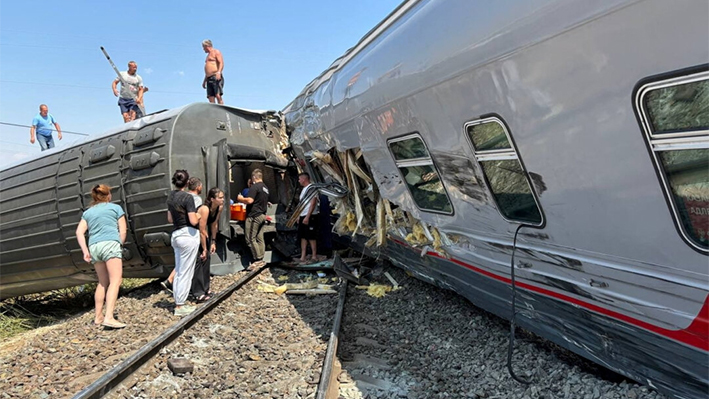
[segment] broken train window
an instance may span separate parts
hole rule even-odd
[[[496,117],[491,117],[465,123],[466,134],[473,148],[476,159],[480,165],[488,185],[497,204],[498,209],[504,218],[510,221],[522,222],[537,225],[542,225],[542,217],[537,200],[532,191],[528,175],[525,171],[506,128],[500,119]]]
[[[434,162],[419,134],[413,134],[390,140],[388,143],[398,168],[416,204],[420,209],[428,211],[449,214],[453,213],[452,205],[437,171]]]
[[[663,188],[679,232],[685,241],[694,248],[705,253],[709,251],[709,72],[705,66],[702,71],[646,84],[639,88],[635,97],[635,106]]]

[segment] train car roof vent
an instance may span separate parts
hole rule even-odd
[[[153,151],[153,152],[135,155],[131,157],[130,166],[132,170],[140,170],[152,167],[156,165],[161,159],[159,154]]]
[[[112,145],[106,145],[91,150],[90,157],[89,159],[90,163],[94,163],[102,161],[111,158],[115,152],[115,147]]]
[[[156,141],[162,137],[167,130],[162,128],[157,127],[152,130],[143,131],[137,134],[134,140],[134,146],[140,146],[152,143]]]

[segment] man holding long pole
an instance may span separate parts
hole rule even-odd
[[[139,104],[142,104],[142,100],[144,90],[142,77],[137,74],[137,63],[131,60],[128,64],[128,70],[120,72],[119,77],[113,81],[112,86],[113,92],[116,97],[119,97],[118,103],[125,123],[135,120],[137,111],[139,113]],[[121,84],[120,95],[116,87],[119,83]]]

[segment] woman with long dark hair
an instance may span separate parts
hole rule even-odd
[[[196,211],[194,200],[192,196],[183,190],[188,183],[189,175],[186,170],[178,170],[173,174],[172,182],[176,189],[170,192],[167,202],[168,212],[167,216],[168,222],[173,223],[174,229],[172,234],[171,241],[175,256],[175,276],[173,284],[173,295],[175,302],[175,308],[174,315],[179,316],[184,316],[195,310],[194,306],[185,305],[190,291],[200,241],[199,232],[196,227],[199,221],[199,217]]]
[[[101,184],[93,187],[91,192],[92,198],[91,207],[84,212],[76,230],[77,241],[83,252],[83,259],[88,263],[93,263],[99,280],[95,293],[95,315],[94,324],[110,328],[122,328],[127,326],[114,318],[114,312],[120,285],[122,281],[122,245],[126,240],[127,225],[124,210],[119,206],[112,203],[111,188],[107,185]],[[87,230],[89,234],[88,248],[85,236]],[[104,300],[106,310],[104,318],[103,311]]]
[[[223,207],[224,199],[224,193],[220,188],[214,187],[209,190],[205,203],[200,206],[197,210],[200,218],[199,224],[200,236],[200,246],[199,253],[192,282],[192,293],[199,303],[211,299],[210,284],[210,264],[211,256],[216,250],[216,237],[218,230],[218,219]]]

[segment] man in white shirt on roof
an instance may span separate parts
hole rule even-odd
[[[125,123],[135,120],[137,112],[140,112],[139,106],[143,101],[143,81],[141,76],[137,74],[137,63],[131,60],[128,64],[128,70],[120,72],[121,76],[113,81],[112,86],[113,92],[116,97],[119,97],[118,103]],[[119,83],[121,83],[120,94],[116,87]]]

